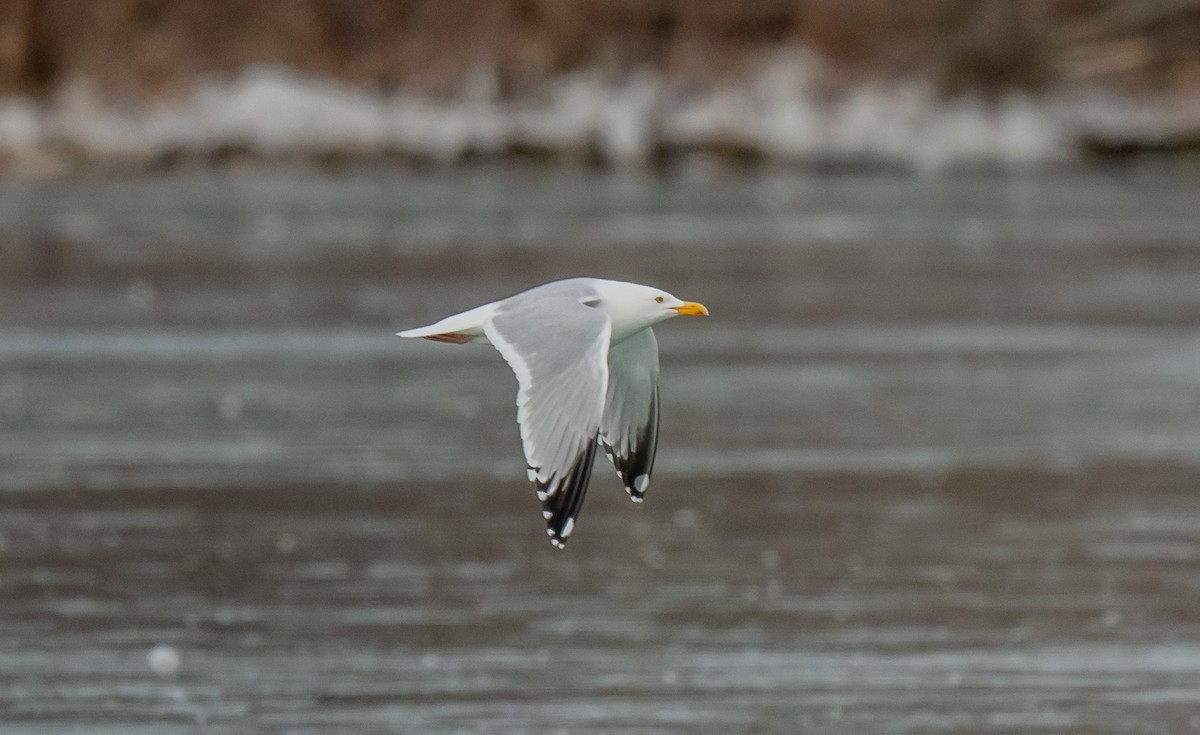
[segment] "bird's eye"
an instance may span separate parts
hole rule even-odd
[[[664,297],[662,296],[659,296],[655,297],[655,302],[658,303],[663,303],[664,301]]]

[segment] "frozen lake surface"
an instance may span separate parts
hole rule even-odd
[[[1180,733],[1200,728],[1200,171],[1154,169],[1030,176],[716,175],[702,170],[663,179],[489,169],[421,174],[360,170],[333,176],[263,174],[0,184],[0,728],[5,733],[791,733]],[[517,443],[512,374],[492,349],[400,341],[391,334],[555,277],[629,277],[708,304],[714,317],[661,326],[663,423],[655,482],[643,507],[629,504],[608,467],[598,467],[578,529],[564,552],[548,545]]]

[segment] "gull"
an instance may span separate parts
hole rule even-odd
[[[659,420],[658,347],[651,326],[678,315],[709,315],[704,304],[679,299],[662,290],[639,284],[595,278],[573,278],[543,284],[518,294],[447,317],[431,325],[399,332],[397,336],[457,344],[476,343],[493,345],[515,373],[518,382],[517,419],[530,481],[534,482],[551,542],[562,549],[575,527],[590,478],[597,446],[603,446],[632,501],[642,503],[650,481],[656,450]]]

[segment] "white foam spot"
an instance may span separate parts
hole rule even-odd
[[[153,647],[147,654],[147,663],[152,672],[160,676],[172,676],[179,671],[181,664],[181,658],[177,649],[170,645],[160,644]]]

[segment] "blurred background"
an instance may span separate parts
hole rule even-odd
[[[669,1],[9,0],[0,3],[0,727],[5,734],[94,733],[1176,733],[1200,730],[1200,380],[1200,3],[1195,0],[891,0]],[[663,421],[655,481],[644,506],[630,505],[606,466],[597,466],[588,502],[565,552],[548,545],[518,444],[512,373],[491,348],[403,342],[392,334],[556,278],[576,275],[636,280],[709,305],[713,317],[661,326]]]

